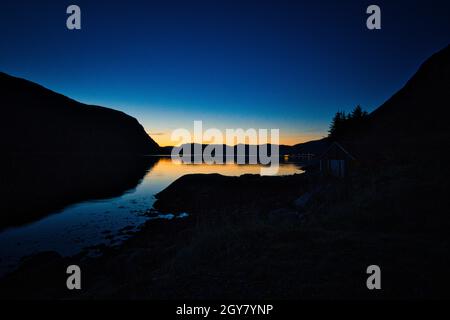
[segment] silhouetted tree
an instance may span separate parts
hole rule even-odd
[[[339,111],[336,113],[332,120],[329,131],[329,137],[334,138],[339,137],[345,134],[350,133],[354,134],[362,128],[363,128],[367,118],[368,113],[362,109],[360,105],[357,105],[350,114],[346,115],[345,112]]]
[[[329,132],[329,136],[335,136],[339,135],[344,127],[345,122],[347,118],[345,112],[338,111],[333,118],[330,127]]]
[[[364,115],[364,113],[360,105],[357,105],[351,113],[350,116],[350,118],[354,120],[361,119]]]

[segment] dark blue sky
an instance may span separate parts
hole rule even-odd
[[[31,80],[83,102],[103,105],[124,111],[136,117],[159,143],[168,145],[171,130],[179,127],[192,128],[192,120],[203,120],[206,127],[230,128],[280,128],[282,142],[290,144],[326,135],[330,118],[338,109],[349,110],[359,103],[370,112],[398,90],[426,58],[450,43],[449,1],[231,1],[78,1],[15,1],[2,1],[0,8],[0,30],[1,36],[0,71]],[[80,5],[82,12],[82,31],[66,30],[66,7],[71,4]],[[382,30],[370,31],[366,28],[366,7],[377,3],[382,9]]]

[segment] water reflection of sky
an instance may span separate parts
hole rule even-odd
[[[0,233],[0,274],[14,266],[21,257],[42,251],[56,251],[63,255],[71,255],[79,252],[84,248],[98,244],[115,245],[127,238],[135,229],[149,218],[142,214],[152,207],[155,200],[154,195],[166,187],[177,178],[190,173],[218,173],[231,176],[237,176],[248,173],[259,174],[261,165],[245,165],[231,164],[217,165],[195,164],[182,164],[172,162],[170,158],[161,158],[147,174],[137,187],[118,197],[101,200],[86,201],[69,206],[57,213],[48,216],[36,222],[20,227],[8,229]],[[280,166],[278,175],[286,175],[302,172],[295,163],[283,162]]]

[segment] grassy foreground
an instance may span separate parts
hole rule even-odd
[[[55,253],[43,253],[25,262],[18,270],[0,281],[0,293],[3,298],[47,298],[204,299],[234,298],[257,299],[308,299],[325,298],[348,299],[419,298],[448,298],[450,240],[447,235],[450,220],[442,208],[448,207],[448,184],[443,175],[433,174],[424,166],[398,164],[389,168],[363,169],[344,180],[325,179],[312,173],[282,177],[265,177],[246,175],[239,177],[226,177],[218,175],[188,175],[179,179],[159,194],[155,207],[162,212],[189,212],[189,217],[167,221],[155,220],[147,222],[135,235],[121,246],[112,248],[103,247],[101,257],[91,258],[81,255],[65,258]],[[83,289],[74,293],[65,288],[66,268],[69,264],[78,264],[83,272]],[[366,268],[373,264],[380,265],[382,272],[382,291],[371,291],[366,288]]]

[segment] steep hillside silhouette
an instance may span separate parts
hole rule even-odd
[[[406,84],[406,85],[376,110],[370,114],[371,122],[371,129],[386,136],[388,134],[404,138],[412,135],[416,138],[422,136],[428,138],[433,135],[447,133],[449,126],[446,116],[446,109],[449,104],[450,80],[450,46],[449,46],[435,54],[425,61],[416,73]]]
[[[433,55],[423,63],[419,69],[403,88],[396,93],[382,105],[367,116],[363,126],[358,128],[346,128],[344,133],[330,138],[339,142],[358,158],[363,158],[375,160],[400,161],[417,158],[428,159],[432,158],[436,160],[440,159],[445,151],[443,147],[450,139],[448,118],[446,109],[449,104],[450,80],[450,45]]]
[[[133,154],[153,154],[159,152],[159,146],[148,136],[143,128],[136,119],[122,112],[102,107],[83,104],[29,81],[10,76],[4,73],[0,73],[0,103],[2,116],[0,126],[0,148],[5,152],[35,153],[83,153],[94,154],[110,153]]]

